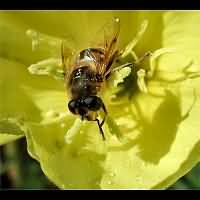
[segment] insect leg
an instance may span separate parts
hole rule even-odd
[[[84,115],[81,115],[81,119],[83,122],[84,118]]]
[[[114,62],[118,56],[119,52],[117,51],[115,51],[113,55],[109,58],[109,62],[107,64],[106,69],[104,75],[104,77],[108,78],[111,73],[112,70],[111,67]]]
[[[123,68],[131,66],[133,67],[135,63],[135,65],[136,65],[142,62],[148,57],[152,55],[152,52],[149,51],[147,52],[141,57],[136,61],[132,63],[127,63],[117,67],[112,70],[112,72],[118,71],[122,69]]]
[[[100,123],[98,119],[96,118],[95,122],[96,120],[99,127],[100,131],[100,132],[102,135],[104,141],[105,139],[105,138],[102,127],[105,121],[107,115],[107,111],[105,106],[106,105],[102,104],[102,108],[105,114],[105,115],[102,122]]]
[[[107,111],[105,106],[106,105],[102,104],[102,108],[104,112],[105,115],[104,116],[103,120],[100,125],[101,126],[103,126],[104,123],[107,115]]]
[[[64,50],[64,44],[62,41],[61,46],[61,57],[62,61],[63,73],[64,77],[66,77],[66,68],[65,63]]]
[[[120,70],[123,68],[131,66],[133,67],[133,63],[128,63],[121,65],[117,67],[112,70],[112,73]]]
[[[142,62],[147,58],[153,54],[151,53],[153,52],[149,51],[147,52],[136,61],[135,64],[138,64]]]
[[[105,119],[105,116],[102,122],[100,123],[99,119],[98,118],[94,119],[90,119],[89,116],[83,116],[82,114],[81,118],[83,121],[85,117],[88,121],[96,121],[98,125],[100,132],[103,138],[104,141],[105,139],[104,133],[102,127],[104,123]],[[105,106],[103,106],[104,108],[102,109],[105,109]],[[105,111],[107,114],[106,110]]]
[[[106,71],[108,71],[117,57],[118,57],[119,52],[117,51],[116,50],[109,60],[108,65],[107,63]]]
[[[104,131],[103,133],[102,124],[101,126],[102,122],[101,125],[99,121],[98,119],[94,120],[98,122],[97,123],[99,127],[100,132],[102,135],[103,140],[105,140]]]

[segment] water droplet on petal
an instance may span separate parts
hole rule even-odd
[[[55,46],[57,45],[57,42],[52,40],[47,42],[50,44],[48,45]]]
[[[46,114],[46,116],[51,118],[56,117],[60,116],[59,115],[59,113],[52,110],[49,110]]]
[[[100,183],[101,182],[97,181],[96,180],[95,185],[100,185]]]
[[[126,113],[129,112],[129,108],[127,106],[124,110]]]
[[[108,181],[107,184],[110,185],[113,183],[110,181]]]
[[[65,123],[61,123],[60,127],[61,125],[61,128],[65,128],[66,124]]]
[[[111,173],[110,174],[111,178],[112,177],[116,176],[116,174],[117,173],[113,172]]]
[[[147,163],[146,162],[142,162],[141,166],[142,164],[142,167],[146,167],[147,165]]]
[[[135,182],[142,183],[143,180],[141,176],[138,176],[134,179],[137,181]]]

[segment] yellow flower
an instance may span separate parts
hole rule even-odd
[[[130,189],[141,188],[165,188],[169,186],[186,173],[199,161],[200,145],[199,123],[198,118],[200,109],[199,102],[199,84],[200,60],[198,55],[200,44],[200,31],[198,24],[200,17],[200,12],[140,11],[64,11],[58,12],[52,11],[34,12],[24,11],[16,12],[0,12],[0,70],[0,143],[3,144],[11,140],[25,136],[28,144],[28,150],[31,156],[40,162],[42,169],[49,179],[61,188],[126,188]],[[134,62],[148,51],[152,52],[150,59],[146,59],[133,67],[131,71],[127,68],[113,74],[109,82],[109,89],[105,89],[102,96],[108,109],[108,117],[104,126],[106,141],[103,141],[96,123],[86,121],[82,123],[77,117],[71,114],[67,109],[68,95],[65,90],[60,69],[60,41],[63,37],[72,38],[77,49],[86,48],[90,39],[103,24],[115,16],[120,17],[121,23],[120,41],[119,48],[127,48],[121,59],[122,63],[130,61]],[[68,44],[72,44],[69,39]]]

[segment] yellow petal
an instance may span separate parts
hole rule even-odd
[[[189,170],[199,161],[199,143],[200,137],[198,133],[199,127],[198,117],[200,109],[198,88],[200,84],[198,79],[199,73],[199,31],[197,27],[200,16],[198,12],[155,12],[151,11],[145,12],[77,12],[35,12],[31,13],[25,12],[14,12],[8,15],[12,18],[16,17],[16,21],[40,32],[62,38],[66,33],[70,37],[74,37],[80,48],[85,46],[90,38],[113,13],[121,18],[122,24],[121,46],[125,45],[136,33],[138,28],[143,20],[148,20],[149,24],[147,31],[143,34],[143,38],[137,44],[134,50],[139,56],[150,50],[154,51],[160,48],[176,48],[176,53],[164,54],[156,59],[155,72],[147,81],[147,87],[150,92],[146,94],[139,91],[135,74],[124,87],[126,90],[118,95],[118,101],[114,104],[106,104],[109,112],[109,119],[104,127],[107,140],[103,142],[96,123],[87,122],[79,129],[75,121],[76,117],[69,114],[65,107],[66,102],[64,88],[61,82],[53,80],[49,77],[40,77],[26,74],[24,66],[19,65],[13,70],[22,70],[23,82],[18,75],[10,86],[6,82],[10,74],[4,69],[6,76],[2,76],[4,85],[8,88],[4,91],[8,102],[3,102],[6,106],[3,111],[11,114],[24,109],[26,110],[27,124],[31,131],[27,132],[28,149],[31,155],[39,161],[44,172],[53,182],[61,188],[166,188]],[[15,91],[22,95],[16,100],[24,104],[19,108],[10,106],[16,94],[7,91]],[[68,130],[77,131],[71,143],[66,143],[65,138]],[[127,139],[123,143],[115,136],[119,135]],[[2,64],[10,66],[4,59]],[[19,43],[14,43],[17,48]],[[34,57],[39,62],[39,57]],[[29,98],[31,103],[26,103]],[[27,62],[31,61],[28,56]],[[147,69],[145,64],[143,69]],[[21,55],[16,57],[22,58]],[[109,98],[105,96],[105,100]]]

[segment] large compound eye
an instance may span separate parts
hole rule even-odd
[[[71,113],[72,112],[74,114],[76,114],[76,110],[77,106],[76,105],[76,101],[75,100],[71,100],[68,104],[68,107]]]
[[[95,111],[99,110],[102,106],[102,104],[103,104],[101,99],[99,97],[95,96],[89,96],[84,99],[84,103],[87,107],[89,110]]]

